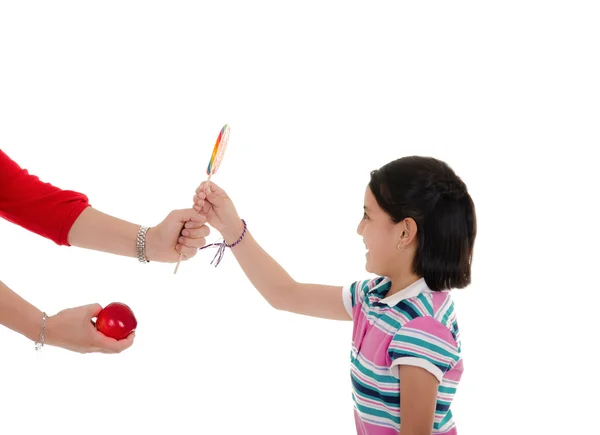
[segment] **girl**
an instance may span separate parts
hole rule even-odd
[[[434,158],[413,156],[398,159],[372,172],[364,197],[364,214],[357,230],[367,247],[366,270],[376,275],[375,279],[357,281],[345,287],[298,283],[255,242],[224,190],[213,184],[201,183],[194,197],[195,209],[206,216],[208,223],[222,234],[224,241],[218,254],[222,256],[225,247],[230,247],[243,270],[253,285],[274,308],[311,316],[340,320],[352,320],[354,325],[351,358],[351,376],[357,433],[363,435],[457,434],[450,407],[463,370],[458,326],[449,289],[466,287],[471,282],[471,262],[476,230],[476,219],[474,205],[465,185],[447,164]],[[185,244],[189,231],[185,229],[179,243]]]

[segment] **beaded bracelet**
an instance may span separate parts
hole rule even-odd
[[[215,267],[217,267],[224,255],[225,248],[232,248],[241,242],[245,235],[247,230],[247,226],[245,220],[241,219],[242,223],[244,224],[244,228],[242,234],[238,240],[232,244],[228,244],[223,238],[223,241],[219,243],[213,243],[200,248],[199,250],[207,248],[213,246],[217,246],[219,247],[217,252],[210,264],[212,265],[216,259]]]

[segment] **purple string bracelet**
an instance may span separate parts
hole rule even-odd
[[[247,226],[245,220],[241,219],[242,223],[244,224],[244,228],[241,236],[237,241],[230,245],[223,239],[223,241],[219,243],[213,243],[199,248],[199,250],[214,246],[218,246],[219,247],[215,256],[210,264],[212,265],[216,259],[215,267],[217,267],[224,255],[226,248],[232,248],[241,242],[245,235],[247,230]]]

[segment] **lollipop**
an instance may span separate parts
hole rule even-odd
[[[206,172],[208,176],[207,183],[207,188],[208,186],[212,175],[216,174],[217,171],[222,161],[227,145],[229,137],[230,128],[227,123],[221,130],[218,137],[213,150]],[[174,273],[176,275],[181,259],[181,255],[180,253],[178,259]]]
[[[220,132],[214,147],[212,155],[207,168],[207,173],[208,177],[207,182],[207,186],[210,181],[211,176],[216,173],[221,163],[227,146],[229,135],[230,127],[226,124]]]

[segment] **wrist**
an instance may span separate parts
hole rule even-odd
[[[155,239],[154,228],[150,228],[142,226],[141,225],[137,235],[136,244],[136,249],[137,257],[139,262],[144,263],[149,262],[155,258]]]
[[[220,231],[222,236],[226,243],[231,244],[235,242],[239,239],[242,234],[244,230],[244,224],[241,218],[237,217],[236,221],[230,225],[226,226]]]
[[[48,316],[46,320],[46,325],[44,329],[44,345],[55,346],[58,341],[59,341],[56,336],[58,331],[56,331],[57,327],[56,323],[58,319],[54,316]],[[36,340],[36,342],[40,341],[41,331],[42,330],[41,325],[41,316],[40,319],[40,326]]]
[[[46,338],[47,322],[49,320],[49,316],[44,312],[43,314],[42,312],[42,319],[40,331],[39,335],[39,339],[35,341],[35,348],[37,351],[41,350],[46,342]]]
[[[36,308],[27,319],[27,325],[21,333],[27,338],[32,341],[35,342],[39,341],[42,328],[43,319],[44,313]]]

